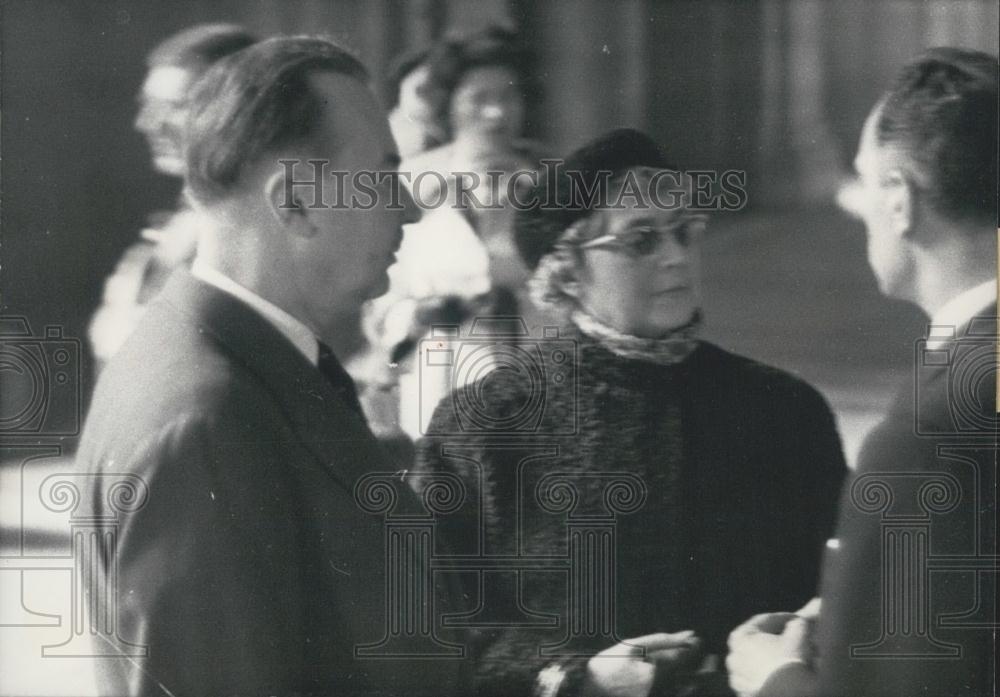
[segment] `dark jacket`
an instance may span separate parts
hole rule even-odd
[[[371,472],[393,470],[364,422],[320,374],[274,327],[245,304],[180,270],[152,304],[138,328],[101,377],[82,440],[79,463],[99,482],[93,498],[97,514],[116,515],[109,502],[111,475],[137,474],[148,488],[148,501],[135,513],[121,514],[117,551],[108,561],[118,572],[117,634],[122,641],[149,648],[145,659],[102,659],[102,691],[108,694],[159,695],[374,695],[461,694],[457,660],[356,659],[355,647],[379,642],[387,633],[387,571],[383,517],[362,510],[352,493],[358,479]],[[406,486],[398,488],[397,513],[420,509]]]
[[[819,691],[824,695],[860,697],[875,695],[944,697],[993,694],[995,689],[997,608],[996,489],[997,444],[996,385],[996,305],[972,322],[957,329],[956,339],[930,352],[922,341],[915,346],[915,378],[905,382],[882,423],[865,440],[853,480],[845,487],[838,530],[839,550],[829,552],[824,566],[818,642],[822,656]]]
[[[520,560],[526,569],[497,572],[466,572],[474,616],[455,620],[479,628],[477,695],[530,695],[538,672],[550,663],[566,661],[565,693],[578,687],[586,657],[623,639],[658,632],[697,631],[705,651],[724,660],[727,634],[753,614],[801,605],[815,594],[822,547],[834,528],[836,498],[846,469],[832,414],[821,396],[806,383],[783,372],[703,343],[681,364],[667,366],[617,357],[589,340],[581,339],[576,355],[554,363],[544,342],[536,355],[546,363],[536,377],[525,367],[497,371],[441,403],[418,453],[419,470],[458,474],[466,484],[467,505],[440,518],[441,534],[458,553],[489,559],[504,555]],[[565,559],[581,552],[588,539],[616,548],[598,570],[615,588],[611,602],[589,610],[574,602]],[[578,536],[590,524],[613,528],[609,536]],[[554,650],[573,626],[585,634]],[[538,407],[540,420],[516,419]],[[504,428],[520,424],[521,433],[502,433]]]

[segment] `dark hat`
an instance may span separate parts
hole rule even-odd
[[[514,240],[520,255],[529,268],[534,269],[544,255],[550,251],[564,231],[572,224],[590,214],[600,203],[599,197],[588,197],[587,192],[594,191],[602,172],[608,172],[614,177],[632,168],[645,167],[671,170],[676,169],[667,159],[661,147],[648,135],[633,129],[617,129],[609,132],[586,144],[569,155],[558,167],[540,174],[538,185],[533,188],[532,196],[523,200],[532,201],[533,205],[518,211],[515,221]]]

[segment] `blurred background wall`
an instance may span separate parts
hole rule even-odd
[[[853,400],[868,409],[873,395],[856,386],[886,383],[904,369],[924,320],[916,310],[880,299],[865,261],[863,230],[830,205],[835,185],[848,172],[863,116],[899,66],[928,45],[951,44],[997,52],[998,5],[995,0],[239,0],[7,0],[2,3],[2,276],[0,284],[4,314],[25,314],[38,332],[46,324],[62,324],[68,334],[83,337],[106,275],[152,211],[171,207],[179,193],[175,182],[152,173],[145,142],[131,129],[146,53],[163,38],[196,22],[228,20],[242,23],[256,33],[324,32],[355,48],[378,76],[397,53],[424,45],[447,32],[467,33],[494,22],[519,27],[534,50],[542,93],[531,110],[530,134],[563,153],[603,130],[625,124],[647,129],[664,143],[682,168],[745,169],[749,197],[746,211],[717,215],[707,244],[708,335],[724,345],[790,368],[821,385],[846,415]]]

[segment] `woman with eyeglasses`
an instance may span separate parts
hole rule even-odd
[[[479,695],[616,696],[730,694],[722,662],[727,634],[749,616],[777,607],[800,607],[815,595],[821,553],[832,530],[845,464],[832,413],[816,389],[788,374],[701,340],[701,248],[706,219],[683,196],[658,190],[686,180],[669,165],[659,146],[639,131],[617,130],[568,156],[562,176],[540,183],[532,199],[544,204],[519,213],[515,240],[531,275],[533,301],[566,320],[558,338],[551,332],[530,347],[498,339],[460,348],[449,355],[456,372],[486,350],[502,356],[495,370],[441,402],[419,447],[414,485],[426,492],[435,483],[461,482],[462,503],[439,512],[437,532],[468,582],[468,613],[447,621],[476,631],[475,661]]]

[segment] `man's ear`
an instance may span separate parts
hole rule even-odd
[[[579,280],[572,278],[570,279],[565,279],[561,285],[561,290],[571,297],[577,300],[581,300],[581,289]]]
[[[568,296],[580,302],[581,298],[581,276],[587,272],[584,266],[585,262],[581,252],[569,252],[580,255],[576,258],[571,272],[564,275],[559,281],[560,289]]]
[[[901,237],[910,236],[914,229],[915,203],[915,192],[912,184],[901,169],[891,169],[886,172],[882,181],[885,211],[893,231]]]
[[[301,200],[290,187],[286,187],[285,173],[276,171],[266,179],[263,186],[265,199],[269,210],[278,223],[299,235],[305,237],[312,237],[317,233],[316,229],[306,212],[306,208]]]

